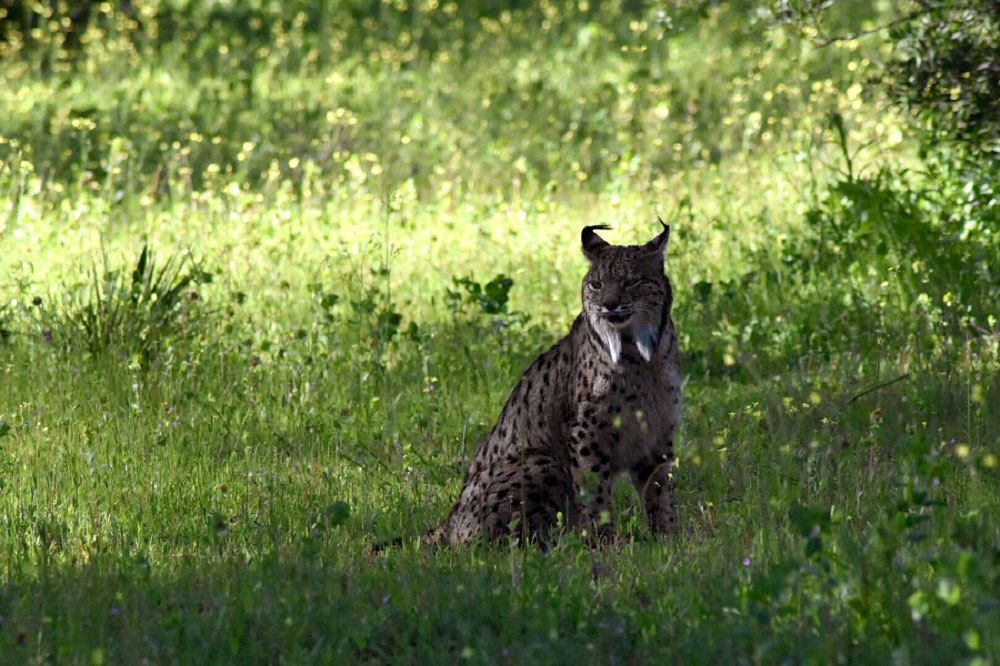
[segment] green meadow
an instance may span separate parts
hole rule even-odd
[[[0,663],[140,664],[207,663],[1000,663],[1000,178],[993,167],[966,169],[959,146],[926,140],[927,126],[894,101],[878,80],[894,43],[877,27],[894,16],[893,3],[843,0],[825,15],[822,27],[788,28],[762,2],[500,1],[409,0],[56,2],[0,4]],[[474,452],[524,368],[567,331],[580,306],[582,225],[611,224],[611,243],[642,243],[658,232],[657,215],[673,226],[665,268],[673,280],[684,375],[684,419],[677,445],[679,534],[666,542],[651,539],[632,487],[616,488],[617,544],[595,550],[568,532],[547,552],[501,544],[453,551],[421,549],[417,538],[447,515]],[[403,546],[372,556],[371,545],[399,536]]]

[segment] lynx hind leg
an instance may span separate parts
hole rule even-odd
[[[493,541],[507,536],[519,543],[538,543],[544,545],[556,523],[559,512],[566,514],[571,490],[571,481],[568,469],[547,457],[543,458],[537,457],[508,477],[501,477],[492,485],[486,497],[486,512],[483,524],[483,533]]]

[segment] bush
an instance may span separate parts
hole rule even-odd
[[[903,108],[913,113],[927,131],[925,137],[932,145],[944,140],[960,142],[976,161],[996,159],[1000,154],[1000,3],[995,0],[913,0],[899,5],[896,18],[866,30],[833,35],[823,27],[825,16],[833,4],[845,4],[850,0],[778,0],[770,4],[772,15],[786,23],[804,30],[822,45],[869,35],[887,34],[892,43],[892,51],[876,79]]]
[[[925,12],[893,29],[891,35],[895,42],[894,55],[887,65],[883,80],[889,89],[904,106],[918,114],[935,137],[956,139],[968,146],[973,154],[994,159],[1000,158],[1000,3],[995,0],[946,0],[938,3],[920,2]]]
[[[996,325],[995,304],[1000,298],[1000,281],[995,273],[1000,247],[990,230],[1000,224],[1000,205],[982,205],[974,188],[966,187],[955,174],[939,170],[919,173],[895,167],[855,170],[849,159],[840,173],[831,175],[805,213],[806,233],[784,241],[777,251],[767,247],[756,252],[749,263],[752,268],[734,279],[693,284],[692,297],[681,302],[679,318],[687,323],[687,372],[747,381],[765,376],[806,353],[825,360],[858,346],[858,339],[887,335],[886,344],[901,349],[919,345],[921,340],[935,340],[939,354],[946,354],[954,341],[991,334]],[[851,154],[844,123],[836,114],[831,125],[845,156]]]
[[[110,268],[105,257],[103,269],[93,268],[89,280],[79,287],[67,291],[54,307],[47,307],[41,298],[33,299],[34,315],[41,339],[66,350],[84,350],[96,355],[111,351],[147,359],[168,341],[193,337],[200,296],[194,287],[211,281],[211,275],[195,266],[188,256],[172,256],[160,264],[148,246],[144,245],[132,271]]]

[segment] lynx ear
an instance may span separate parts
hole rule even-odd
[[[663,228],[662,232],[653,239],[646,243],[643,247],[644,252],[653,255],[658,255],[662,257],[668,242],[670,233],[670,227],[658,216],[658,220]]]
[[[581,239],[583,251],[588,260],[595,260],[601,252],[611,246],[594,232],[599,229],[607,230],[611,228],[606,225],[596,225],[594,226],[585,226],[581,233]]]

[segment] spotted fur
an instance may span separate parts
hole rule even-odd
[[[590,264],[582,288],[582,309],[568,335],[535,360],[512,391],[497,422],[474,456],[462,493],[447,519],[427,536],[428,543],[459,545],[483,538],[491,541],[507,535],[519,540],[547,540],[560,512],[566,525],[599,539],[611,536],[610,508],[612,483],[619,475],[628,473],[642,498],[650,527],[655,534],[668,534],[675,529],[672,469],[674,458],[674,438],[680,415],[681,384],[677,337],[671,317],[672,288],[662,266],[670,228],[664,224],[662,233],[643,246],[612,246],[594,232],[607,227],[585,227],[581,235],[583,250]]]

